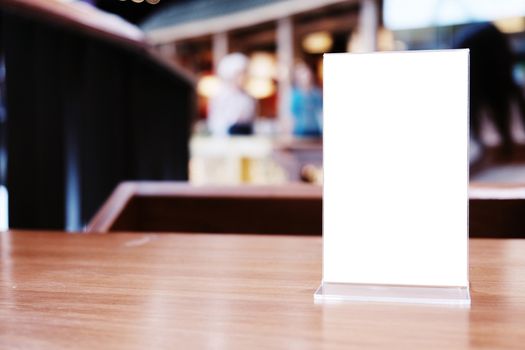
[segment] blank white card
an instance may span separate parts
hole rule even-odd
[[[445,50],[362,54],[325,54],[324,59],[324,179],[323,282],[435,286],[468,286],[468,104],[469,50]]]

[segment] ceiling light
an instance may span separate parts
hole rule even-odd
[[[245,85],[245,88],[248,94],[257,99],[263,99],[269,97],[274,94],[276,90],[274,82],[270,79],[260,78],[250,78]]]
[[[333,42],[332,36],[329,32],[323,31],[321,32],[316,32],[308,34],[303,40],[302,43],[303,49],[308,53],[322,53],[326,52],[332,48]]]
[[[248,74],[252,77],[260,78],[271,79],[276,77],[276,62],[275,55],[265,52],[257,52],[251,55],[248,70]]]
[[[215,76],[210,74],[202,76],[198,81],[197,86],[197,93],[202,96],[208,98],[214,96],[217,92],[219,88],[219,83],[220,85],[219,79]]]

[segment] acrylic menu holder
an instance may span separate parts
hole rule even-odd
[[[468,287],[440,287],[418,286],[381,285],[363,284],[331,283],[323,282],[314,294],[315,302],[322,302],[355,301],[380,302],[392,302],[416,304],[435,304],[457,306],[466,306],[470,305],[470,295]]]
[[[323,282],[314,295],[315,302],[336,301],[400,302],[468,306],[470,302],[468,273],[468,111],[469,50],[442,50],[436,51],[399,52],[362,54],[327,54],[324,58],[324,131],[323,264]]]

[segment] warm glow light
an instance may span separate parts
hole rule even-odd
[[[257,78],[253,77],[254,78],[249,78],[245,86],[245,88],[249,95],[257,99],[263,99],[268,97],[274,94],[276,90],[274,82],[270,79],[261,78]]]
[[[499,20],[495,20],[493,23],[501,32],[510,34],[513,33],[517,33],[524,32],[525,30],[525,19],[522,17],[513,17],[511,18],[507,18]]]
[[[302,41],[302,45],[305,51],[309,53],[323,53],[328,51],[332,47],[333,41],[331,34],[327,32],[323,31],[321,32],[315,32],[307,35]]]
[[[141,3],[145,0],[132,0],[133,2],[137,3]]]
[[[257,52],[251,55],[248,70],[248,74],[252,77],[258,78],[271,79],[276,77],[276,60],[274,55],[266,52]]]
[[[219,88],[219,84],[220,84],[219,80],[216,76],[212,75],[203,75],[199,80],[197,86],[197,90],[198,94],[207,98],[214,96],[217,92]]]

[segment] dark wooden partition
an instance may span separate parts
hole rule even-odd
[[[7,93],[8,178],[10,226],[16,228],[34,228],[79,229],[88,221],[119,182],[126,180],[187,180],[189,123],[193,113],[194,84],[187,74],[173,65],[165,62],[155,54],[138,28],[79,2],[67,2],[39,0],[2,0],[0,4],[1,49],[5,57]]]
[[[243,233],[320,235],[322,231],[322,189],[317,186],[299,184],[286,186],[234,186],[226,187],[204,186],[193,186],[183,183],[164,182],[166,183],[129,182],[121,184],[89,224],[86,231],[93,232],[125,231],[174,232]]]

